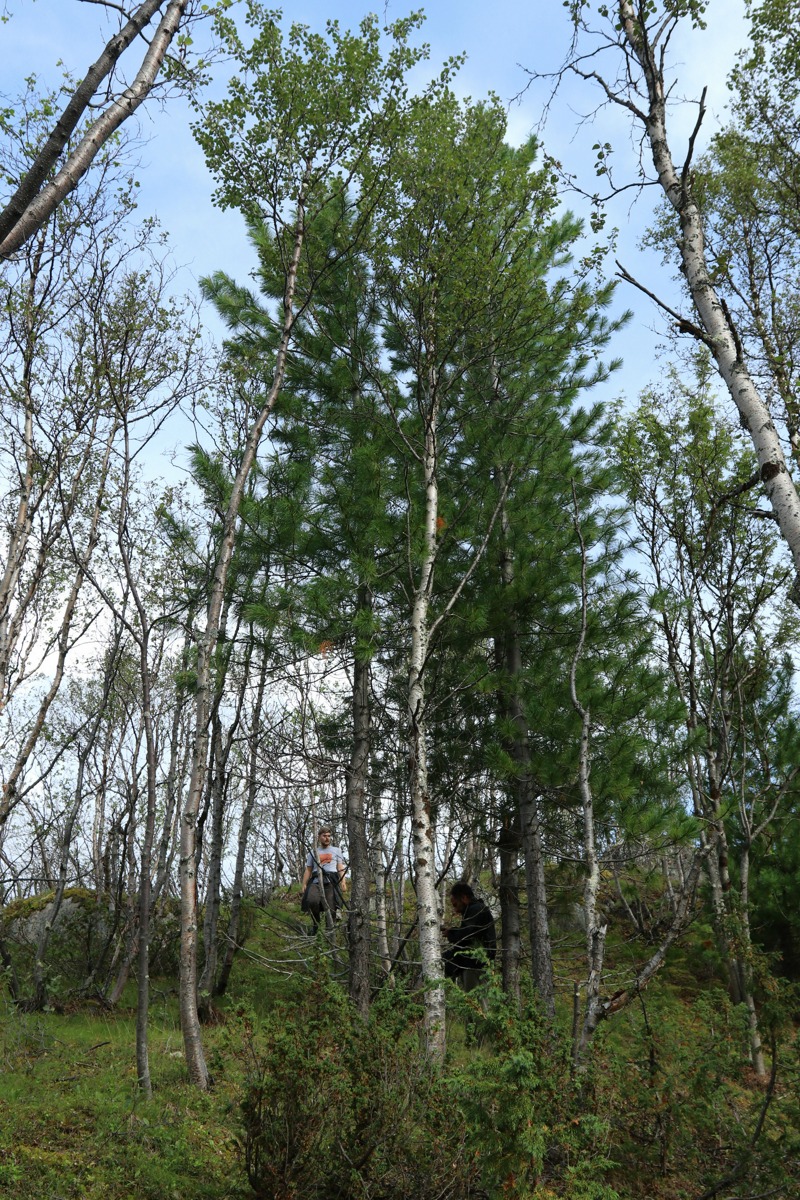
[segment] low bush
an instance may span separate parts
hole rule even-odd
[[[360,1200],[467,1200],[481,1195],[477,1156],[466,1144],[466,1129],[453,1106],[449,1080],[429,1068],[419,1046],[418,1011],[409,1004],[399,1002],[397,992],[386,1002],[377,1002],[367,1022],[361,1019],[337,988],[324,981],[308,992],[300,1008],[286,1008],[274,1014],[249,1041],[250,1077],[242,1106],[247,1175],[257,1196],[266,1200],[279,1196],[284,1200],[348,1200],[359,1196]]]

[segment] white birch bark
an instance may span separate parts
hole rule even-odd
[[[576,500],[575,526],[580,545],[581,557],[581,617],[579,637],[570,668],[570,695],[573,707],[581,720],[579,755],[579,791],[581,799],[583,823],[583,850],[586,873],[583,902],[586,931],[587,978],[583,1021],[580,1036],[573,1046],[574,1067],[578,1070],[582,1066],[586,1050],[601,1018],[600,989],[604,960],[607,924],[598,919],[598,896],[600,881],[600,863],[597,851],[590,773],[590,751],[591,717],[590,710],[581,703],[577,690],[577,669],[582,657],[586,638],[588,597],[587,592],[586,549],[578,521]]]
[[[124,122],[141,104],[152,89],[171,43],[184,16],[189,0],[170,0],[142,61],[133,83],[109,105],[91,126],[50,182],[44,182],[103,80],[108,77],[119,57],[148,24],[165,0],[146,0],[117,35],[109,41],[101,56],[89,70],[60,117],[50,137],[0,217],[0,260],[10,258],[47,221],[61,202],[76,186],[89,169],[101,148]]]
[[[427,656],[429,635],[429,613],[436,553],[438,506],[437,455],[438,402],[434,383],[429,396],[429,407],[425,415],[426,422],[423,461],[425,484],[425,506],[422,562],[413,597],[408,692],[412,825],[421,965],[425,991],[425,1031],[427,1052],[433,1061],[443,1061],[446,1047],[445,1002],[434,848],[434,831],[431,814],[427,767],[424,669]]]
[[[375,899],[376,919],[376,935],[377,949],[381,965],[381,970],[385,978],[389,978],[392,968],[392,962],[389,948],[386,899],[386,873],[384,855],[383,839],[380,835],[374,850]]]
[[[749,916],[749,882],[750,860],[749,846],[745,844],[740,855],[740,893],[742,930],[741,935],[742,945],[740,954],[741,987],[748,1014],[748,1028],[751,1063],[756,1074],[761,1080],[766,1079],[767,1073],[753,988],[753,975],[751,961],[751,934]]]
[[[712,283],[707,266],[702,214],[692,193],[690,166],[692,143],[685,163],[680,170],[676,167],[669,145],[666,115],[666,95],[661,54],[657,42],[672,23],[666,19],[652,39],[637,18],[638,7],[630,0],[618,0],[618,13],[628,53],[641,67],[648,105],[641,110],[632,99],[617,92],[601,80],[610,98],[624,105],[643,123],[658,181],[680,221],[679,253],[687,285],[700,322],[702,338],[714,357],[719,373],[751,437],[756,454],[760,476],[783,537],[789,546],[796,569],[800,577],[800,498],[787,466],[776,427],[769,410],[747,368],[736,328]],[[698,127],[705,113],[701,100]]]

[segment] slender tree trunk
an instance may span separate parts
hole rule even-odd
[[[138,1085],[146,1097],[152,1097],[152,1085],[149,1062],[148,1026],[149,1014],[149,981],[151,906],[151,877],[156,808],[156,750],[152,716],[152,699],[150,682],[149,643],[147,627],[143,626],[143,635],[141,641],[141,668],[143,688],[143,718],[145,733],[146,761],[146,805],[144,835],[141,851],[138,923],[139,929],[137,999],[136,1052]]]
[[[369,1012],[370,994],[370,962],[371,950],[369,905],[370,897],[370,868],[368,844],[366,833],[366,797],[371,739],[371,710],[370,706],[371,672],[370,658],[357,647],[353,667],[352,720],[352,749],[346,779],[346,809],[350,863],[350,905],[348,917],[349,961],[349,995],[358,1010],[365,1018]],[[363,613],[372,610],[372,595],[365,584],[359,591],[359,610]]]
[[[208,863],[206,878],[203,941],[204,962],[199,981],[200,1005],[205,1014],[213,990],[217,966],[217,934],[219,914],[221,903],[221,887],[227,760],[227,747],[223,748],[219,713],[216,709],[213,720],[213,741],[210,788],[211,798],[211,814]]]
[[[141,747],[141,731],[139,731],[132,761],[132,779],[129,784],[129,795],[128,824],[123,833],[123,860],[120,864],[119,878],[120,898],[120,911],[124,907],[124,921],[121,960],[117,954],[117,974],[108,1001],[113,1007],[119,1002],[130,975],[130,971],[138,951],[138,930],[137,869],[135,849],[139,792],[138,769],[138,757]]]
[[[590,710],[579,701],[577,689],[577,670],[582,657],[586,638],[588,601],[586,551],[579,523],[577,504],[573,490],[573,498],[575,506],[575,527],[581,549],[581,617],[579,637],[571,665],[570,676],[570,693],[572,704],[581,721],[579,756],[579,792],[581,799],[583,822],[583,848],[586,877],[584,888],[584,913],[586,929],[587,976],[584,1016],[580,1037],[573,1049],[574,1067],[578,1071],[585,1067],[585,1054],[603,1013],[600,997],[600,988],[603,969],[607,924],[599,919],[597,903],[600,883],[600,864],[596,843],[593,800],[590,778],[590,747],[591,719]]]
[[[737,1005],[742,1002],[740,980],[736,965],[736,956],[731,943],[728,927],[730,889],[730,880],[724,881],[727,874],[727,848],[724,837],[724,832],[717,823],[709,822],[710,834],[704,833],[702,841],[710,850],[704,861],[706,873],[710,887],[714,929],[717,942],[726,966],[730,994],[732,1002]],[[720,846],[720,834],[724,845]]]
[[[387,866],[387,872],[391,902],[392,922],[390,945],[390,952],[392,961],[396,960],[400,951],[404,915],[406,878],[404,848],[404,816],[401,809],[399,797],[397,800],[396,812],[397,820],[395,835],[395,843],[391,859]],[[386,847],[381,843],[385,862],[387,859]]]
[[[376,839],[375,850],[375,890],[376,932],[377,948],[381,964],[381,969],[385,978],[389,977],[392,967],[392,958],[389,947],[386,896],[386,873],[382,835],[379,833]]]
[[[446,1048],[445,1007],[439,911],[436,882],[434,832],[428,786],[424,672],[428,649],[428,618],[436,553],[438,508],[437,457],[437,431],[438,409],[434,390],[426,420],[424,459],[425,495],[424,551],[411,614],[411,641],[408,691],[410,779],[412,836],[413,840],[419,938],[422,972],[425,988],[425,1028],[427,1052],[434,1061],[443,1062]]]
[[[123,396],[120,404],[124,430],[124,471],[117,534],[118,545],[127,583],[138,616],[138,627],[131,628],[139,649],[139,673],[142,691],[142,719],[145,747],[145,773],[146,777],[144,829],[141,851],[138,903],[138,963],[136,1041],[137,1078],[139,1087],[148,1099],[153,1095],[149,1061],[148,1027],[149,1017],[149,971],[153,842],[154,844],[157,795],[157,756],[152,708],[152,687],[150,653],[150,637],[152,625],[132,567],[128,529],[128,497],[130,493],[130,476],[131,452],[128,422],[128,396]]]
[[[258,787],[258,754],[261,716],[266,686],[267,662],[265,654],[262,658],[256,697],[251,720],[247,783],[247,790],[240,824],[231,900],[231,908],[226,949],[218,980],[214,988],[214,996],[222,996],[226,991],[239,939],[239,929],[246,851]]]
[[[521,927],[519,896],[519,834],[516,820],[510,820],[508,829],[502,828],[499,850],[500,862],[500,880],[499,893],[501,912],[501,974],[503,991],[519,1005],[520,992]]]
[[[292,256],[287,272],[283,306],[284,319],[271,385],[262,408],[250,431],[242,459],[232,485],[206,613],[206,627],[199,639],[196,677],[195,716],[191,777],[181,822],[180,857],[181,904],[180,1001],[181,1026],[190,1081],[202,1089],[209,1086],[209,1075],[204,1056],[197,1004],[197,925],[196,826],[204,789],[207,759],[211,693],[211,675],[228,575],[234,548],[239,511],[247,479],[254,462],[265,425],[282,387],[294,315],[294,298],[304,234],[304,198],[298,197],[298,214]]]
[[[165,782],[166,802],[154,876],[153,901],[157,903],[166,883],[175,842],[175,819],[179,809],[181,785],[184,778],[187,764],[187,752],[185,740],[181,736],[181,724],[186,708],[185,695],[177,688],[174,699],[169,741],[169,756]],[[188,668],[190,657],[190,637],[187,631],[181,654],[180,669],[184,673]],[[194,614],[190,614],[189,621],[193,619]]]
[[[749,913],[750,846],[745,843],[740,854],[740,899],[741,911],[740,916],[742,945],[739,957],[743,999],[747,1008],[751,1063],[756,1074],[761,1079],[765,1079],[767,1075],[753,988],[753,973],[751,963],[752,946]]]
[[[600,880],[600,866],[596,846],[593,803],[589,775],[589,743],[591,723],[589,711],[580,706],[572,679],[573,702],[581,717],[579,784],[582,804],[584,833],[583,838],[584,860],[587,873],[584,889],[584,912],[586,927],[587,974],[583,1024],[579,1041],[574,1050],[574,1060],[577,1070],[583,1065],[585,1053],[603,1014],[600,998],[600,988],[603,969],[607,924],[599,919],[597,904]]]
[[[531,959],[533,980],[545,1012],[551,1021],[555,1016],[555,1005],[551,947],[548,918],[544,855],[537,799],[530,773],[530,753],[527,735],[527,721],[519,703],[512,697],[512,711],[518,732],[514,743],[514,753],[519,773],[515,781],[518,800],[527,899],[528,927],[531,946]]]

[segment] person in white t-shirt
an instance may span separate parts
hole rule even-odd
[[[318,843],[315,851],[308,854],[302,882],[302,895],[301,906],[303,910],[309,912],[316,925],[326,906],[334,918],[341,904],[346,887],[346,865],[341,849],[331,844],[333,836],[331,828],[323,825],[318,832]],[[320,885],[320,874],[324,891],[324,903],[322,889]]]

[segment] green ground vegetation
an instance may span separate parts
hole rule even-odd
[[[644,994],[599,1029],[588,1069],[576,1077],[571,1069],[568,988],[562,987],[557,1026],[551,1030],[529,1002],[517,1013],[493,979],[476,993],[449,992],[449,1056],[443,1073],[429,1073],[421,1049],[422,1016],[412,971],[377,993],[365,1024],[346,999],[344,954],[304,931],[293,892],[257,911],[246,951],[238,957],[228,994],[216,1003],[204,1036],[214,1087],[204,1094],[187,1083],[174,980],[154,980],[151,1025],[152,1101],[143,1100],[137,1087],[134,1048],[133,982],[115,1010],[76,1000],[59,1011],[27,1012],[3,997],[0,1020],[0,1192],[28,1200],[136,1200],[342,1197],[544,1200],[697,1200],[705,1195],[795,1197],[800,1179],[800,1099],[797,1031],[792,1021],[791,1000],[777,985],[764,996],[762,1014],[770,1039],[771,1080],[759,1084],[747,1066],[746,1013],[730,1004],[709,946],[709,930],[700,920]],[[555,963],[562,981],[580,970],[566,939]],[[621,972],[629,952],[621,930],[613,929],[610,958]]]

